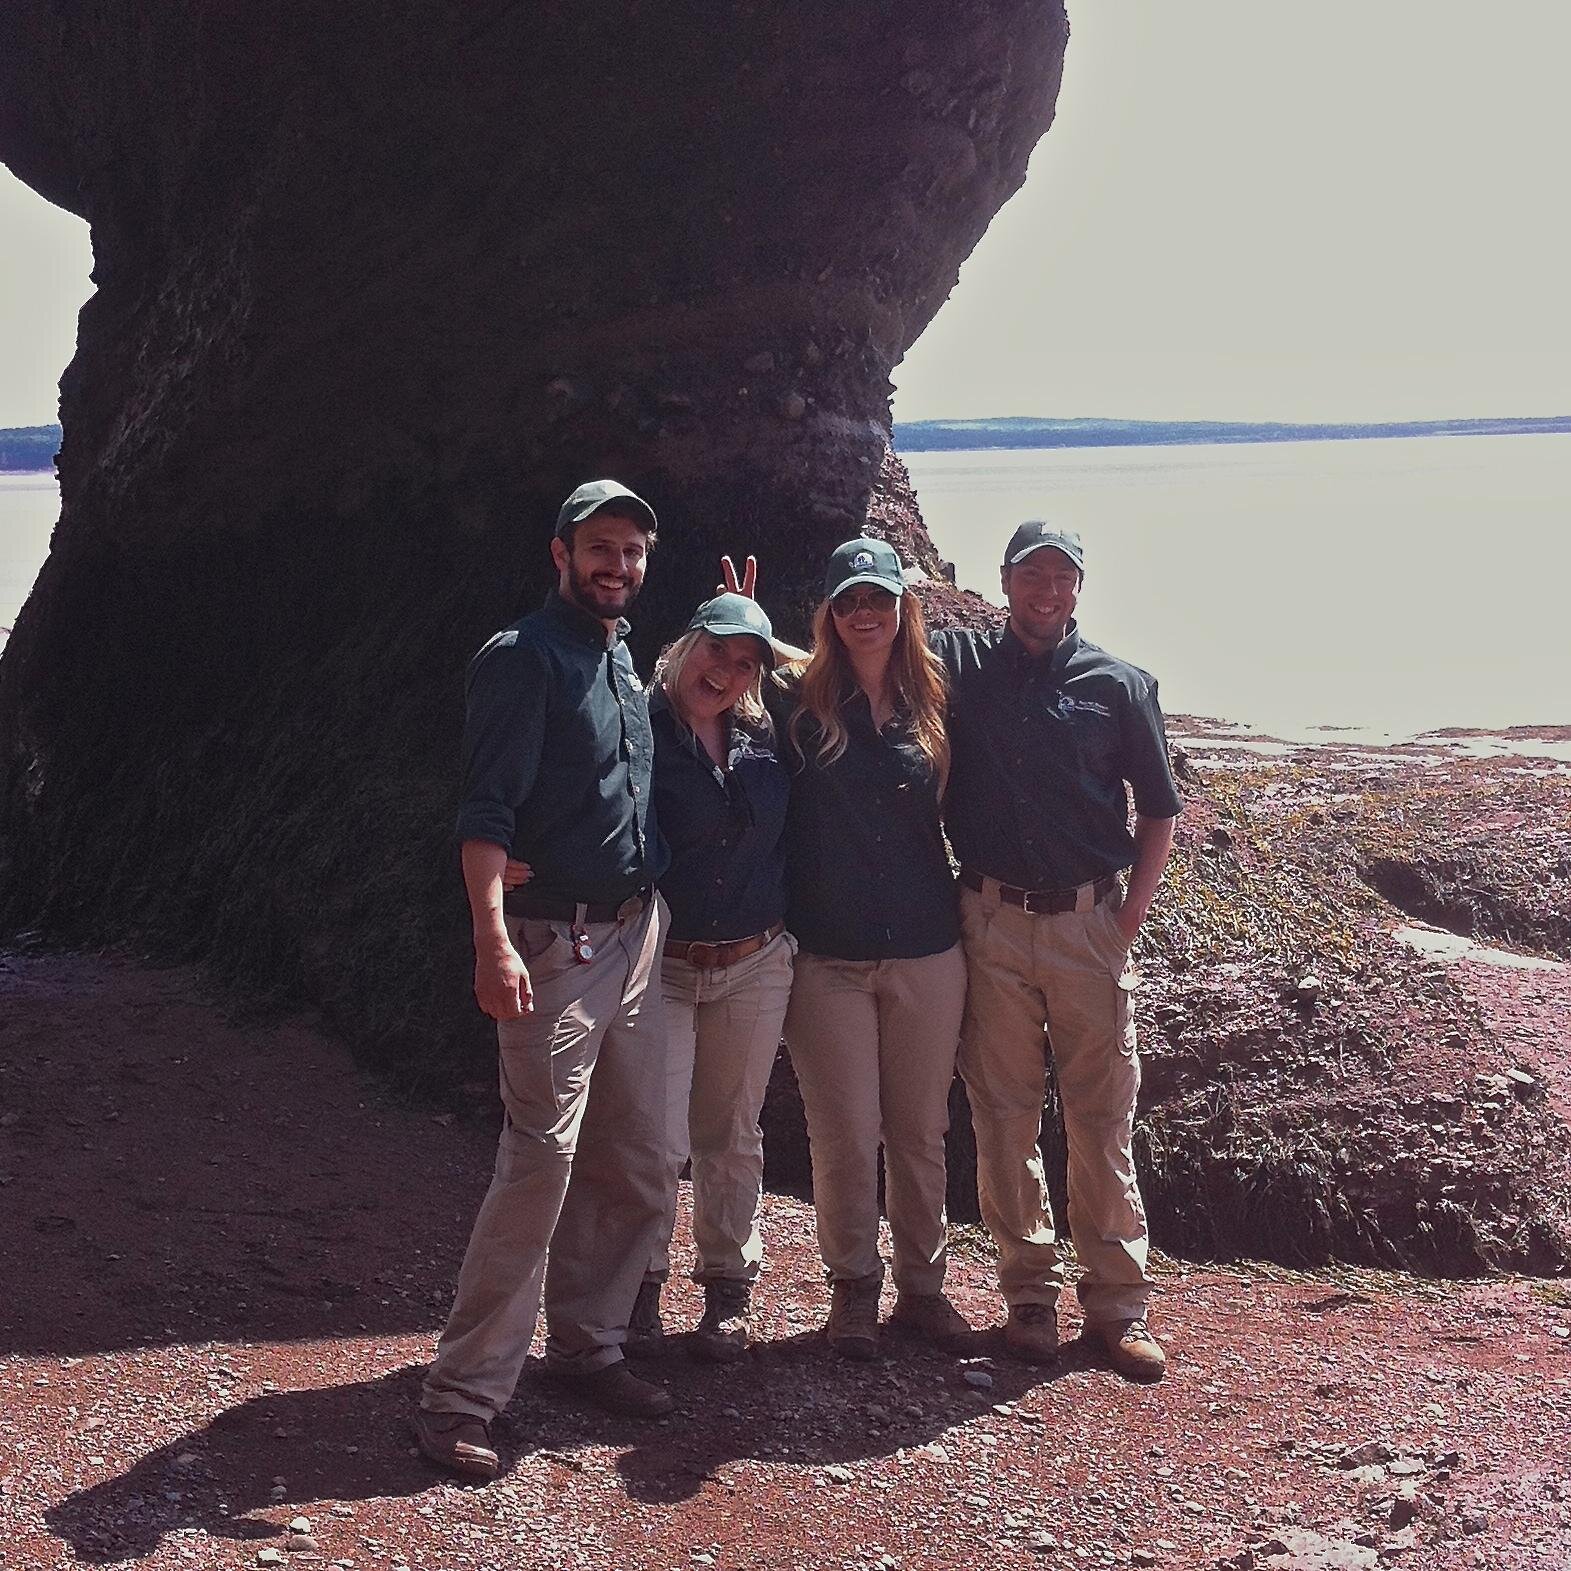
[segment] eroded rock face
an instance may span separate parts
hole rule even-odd
[[[638,624],[643,659],[712,584],[719,550],[759,551],[765,596],[798,634],[826,551],[867,521],[887,449],[889,371],[929,320],[1051,120],[1068,28],[1057,0],[914,0],[909,5],[469,4],[103,8],[78,0],[17,0],[0,18],[0,156],[40,192],[92,222],[96,286],[63,387],[62,520],[50,559],[0,663],[0,884],[4,920],[104,936],[147,931],[205,958],[249,994],[317,1000],[339,1026],[388,1055],[426,1062],[464,1019],[465,930],[449,835],[463,666],[472,649],[546,589],[548,525],[559,497],[584,477],[611,472],[651,497],[665,525]]]

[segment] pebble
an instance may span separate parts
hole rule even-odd
[[[319,1551],[318,1541],[308,1533],[291,1533],[286,1541],[286,1550],[292,1554],[297,1553],[314,1554]]]
[[[993,1387],[994,1381],[992,1376],[980,1370],[966,1370],[963,1376],[965,1383],[978,1390],[987,1390]]]
[[[309,1518],[299,1514],[289,1522],[288,1526],[290,1533],[305,1534],[312,1532],[312,1524]]]
[[[1345,1450],[1339,1459],[1339,1466],[1349,1470],[1357,1467],[1375,1464],[1386,1464],[1392,1460],[1393,1452],[1386,1443],[1376,1440],[1371,1440]]]
[[[256,1557],[256,1564],[262,1566],[276,1566],[285,1564],[285,1555],[276,1548],[268,1547],[258,1551]]]

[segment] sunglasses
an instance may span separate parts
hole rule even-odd
[[[859,591],[847,590],[833,597],[830,602],[832,613],[839,618],[849,617],[859,611],[867,610],[886,615],[894,606],[898,597],[892,592],[884,588],[870,587]]]

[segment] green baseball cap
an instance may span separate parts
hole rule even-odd
[[[653,507],[632,490],[614,480],[600,479],[583,484],[573,491],[559,509],[555,533],[561,537],[568,529],[614,503],[619,505],[612,510],[626,513],[646,523],[649,531],[654,532],[659,525]]]
[[[1007,568],[1018,564],[1035,551],[1044,548],[1054,548],[1064,554],[1080,572],[1084,573],[1084,554],[1079,534],[1040,520],[1032,520],[1020,524],[1013,533],[1004,554],[1003,566]]]
[[[903,570],[898,554],[888,542],[880,539],[861,537],[842,544],[831,555],[826,571],[825,594],[830,600],[849,587],[862,584],[873,584],[899,596],[905,592]]]
[[[703,630],[717,637],[752,636],[764,646],[764,659],[768,668],[773,669],[780,658],[791,658],[782,655],[775,642],[770,620],[760,605],[754,600],[738,593],[724,593],[705,602],[698,607],[688,625],[688,631]]]

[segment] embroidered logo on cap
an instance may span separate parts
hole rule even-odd
[[[864,550],[857,553],[852,560],[852,568],[859,571],[872,568],[875,561],[873,554],[869,551]]]

